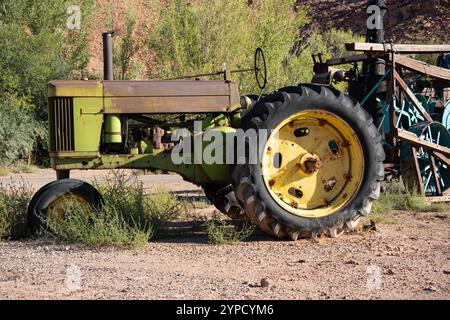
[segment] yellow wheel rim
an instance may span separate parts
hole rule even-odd
[[[48,216],[49,214],[56,218],[63,218],[66,211],[65,210],[67,209],[68,205],[74,206],[78,206],[88,208],[90,203],[80,196],[72,194],[66,194],[59,197],[51,203],[49,207],[48,208]]]
[[[264,182],[272,198],[285,210],[295,215],[310,218],[315,218],[327,216],[339,211],[353,198],[359,189],[364,173],[364,154],[358,137],[351,127],[343,120],[329,111],[309,110],[291,116],[279,124],[272,132],[265,145],[262,160],[262,169]]]

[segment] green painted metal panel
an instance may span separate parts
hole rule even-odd
[[[103,101],[101,97],[99,98],[74,98],[73,104],[74,122],[74,130],[75,152],[93,152],[99,150],[101,131],[103,120]]]

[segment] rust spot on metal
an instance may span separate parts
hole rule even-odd
[[[319,122],[319,127],[325,126],[327,123],[328,122],[322,119],[320,119]]]
[[[345,174],[344,177],[344,179],[348,182],[352,180],[352,176],[349,174]]]
[[[306,173],[313,173],[320,169],[322,166],[323,165],[320,159],[310,157],[306,159],[304,163]]]

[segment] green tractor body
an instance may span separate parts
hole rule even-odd
[[[208,165],[204,163],[177,165],[172,162],[169,153],[172,146],[170,141],[170,131],[163,134],[138,134],[139,140],[134,140],[130,133],[131,122],[143,124],[151,121],[151,115],[178,114],[205,114],[201,128],[215,129],[225,134],[234,130],[233,125],[239,123],[240,98],[236,85],[228,81],[187,81],[54,81],[50,83],[48,91],[49,101],[50,154],[52,167],[58,172],[65,172],[75,169],[113,169],[120,168],[143,169],[157,169],[176,172],[183,176],[186,180],[200,184],[211,182],[230,183],[229,167],[225,164]],[[193,141],[201,141],[203,149],[207,144],[201,137],[202,131],[194,133],[201,136]]]

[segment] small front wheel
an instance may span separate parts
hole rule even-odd
[[[63,214],[64,209],[69,202],[73,203],[74,202],[83,206],[90,206],[94,208],[99,208],[102,203],[102,198],[100,194],[93,186],[86,182],[74,179],[62,179],[50,183],[41,188],[33,197],[28,207],[28,223],[31,233],[37,233],[46,228],[46,220],[49,214]]]

